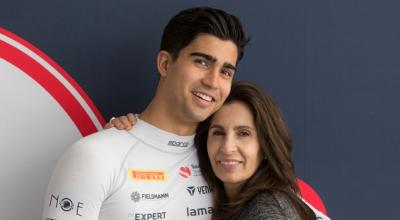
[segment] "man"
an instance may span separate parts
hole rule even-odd
[[[141,219],[145,220],[172,219],[210,219],[212,212],[211,191],[201,176],[198,166],[198,160],[193,141],[194,134],[198,124],[220,108],[230,91],[233,76],[237,65],[243,54],[243,49],[248,41],[238,18],[221,10],[204,7],[185,10],[173,17],[164,29],[160,50],[157,57],[157,66],[160,76],[155,96],[141,115],[135,127],[129,131],[105,130],[82,139],[73,145],[61,158],[50,181],[45,203],[44,216],[45,220],[98,219]]]

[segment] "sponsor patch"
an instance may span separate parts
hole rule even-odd
[[[214,211],[213,207],[194,208],[186,207],[187,215],[188,216],[198,216],[207,215],[211,215],[215,212]]]
[[[192,172],[192,176],[200,176],[202,175],[201,172],[200,168],[198,164],[192,164],[190,165]]]
[[[185,179],[190,177],[191,176],[202,176],[202,174],[200,168],[198,164],[190,164],[190,166],[184,166],[180,167],[179,171],[179,175]]]
[[[168,199],[169,198],[169,194],[167,193],[140,193],[136,191],[133,191],[130,196],[132,201],[136,203],[136,202],[145,201],[156,201],[164,199]]]
[[[193,196],[195,192],[195,190],[196,190],[194,186],[190,186],[186,188],[186,189],[191,196]]]
[[[131,219],[133,216],[133,220],[158,220],[165,219],[166,217],[166,212],[157,212],[153,213],[129,213],[127,217]]]
[[[204,185],[202,186],[189,186],[186,188],[187,192],[191,195],[189,196],[200,195],[205,195],[213,192],[212,188],[208,187],[210,186]]]
[[[128,171],[128,175],[129,179],[133,181],[152,182],[166,182],[168,179],[167,173],[165,171],[161,170],[145,170],[129,168]]]
[[[184,178],[186,179],[186,178],[190,177],[192,172],[190,168],[185,166],[181,166],[183,167],[180,167],[179,171],[179,175]]]
[[[49,207],[60,209],[65,212],[70,212],[78,216],[82,216],[82,213],[81,213],[84,207],[84,203],[75,201],[69,198],[62,198],[58,195],[51,194],[49,200]]]

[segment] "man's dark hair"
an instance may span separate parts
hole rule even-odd
[[[181,11],[170,20],[164,30],[161,42],[160,50],[168,51],[172,56],[175,61],[178,56],[180,50],[189,44],[200,34],[210,34],[215,36],[222,40],[230,40],[235,43],[238,49],[238,61],[242,58],[245,46],[249,40],[245,34],[240,21],[236,16],[229,14],[225,11],[208,7],[196,7]]]

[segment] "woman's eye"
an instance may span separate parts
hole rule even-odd
[[[243,132],[239,132],[239,136],[250,136],[250,133],[246,131],[241,131]]]
[[[214,130],[216,131],[212,131],[212,135],[217,136],[225,135],[224,134],[224,132],[222,131]]]

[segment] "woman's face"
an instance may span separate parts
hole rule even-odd
[[[208,134],[207,147],[208,154],[214,173],[225,185],[229,184],[235,187],[239,186],[251,177],[255,172],[262,160],[263,155],[260,149],[256,128],[254,123],[254,119],[250,110],[246,104],[237,101],[232,103],[223,105],[213,116]]]

